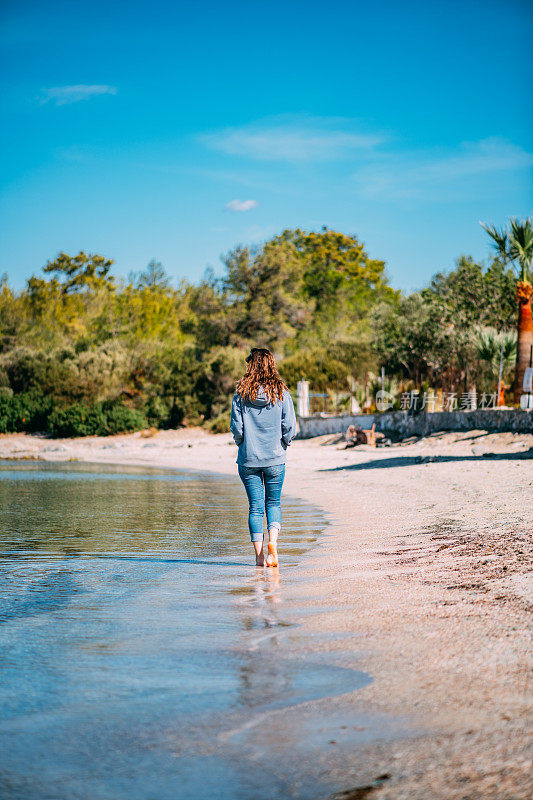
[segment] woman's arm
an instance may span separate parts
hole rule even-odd
[[[236,392],[233,397],[232,404],[231,415],[230,430],[233,435],[234,440],[237,445],[241,444],[244,438],[242,411],[241,401],[239,396]]]
[[[286,446],[289,446],[296,433],[296,418],[292,398],[289,392],[285,389],[282,402],[282,419],[281,423],[282,429],[282,440]]]

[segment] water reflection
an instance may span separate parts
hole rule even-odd
[[[292,625],[283,618],[283,594],[279,568],[265,569],[258,569],[250,579],[251,585],[233,591],[238,597],[238,605],[242,628],[245,633],[242,650],[242,663],[239,669],[241,684],[239,696],[241,704],[251,707],[266,707],[277,701],[293,680],[292,670],[277,657],[276,651],[280,634]]]

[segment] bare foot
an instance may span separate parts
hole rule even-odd
[[[277,547],[275,543],[270,542],[268,545],[268,554],[266,564],[270,567],[278,567],[278,558]]]
[[[252,542],[255,553],[255,562],[257,567],[264,567],[265,565],[264,548],[264,544],[262,539],[260,540],[255,540]]]

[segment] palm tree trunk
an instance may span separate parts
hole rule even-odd
[[[515,403],[519,403],[521,395],[523,391],[523,381],[525,370],[529,365],[530,357],[530,349],[533,344],[533,329],[532,306],[533,286],[527,281],[519,281],[517,285],[518,313],[518,326],[517,353],[515,375],[513,387],[513,394]]]

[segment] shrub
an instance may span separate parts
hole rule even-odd
[[[245,365],[244,358],[248,354],[239,348],[231,347],[213,348],[202,361],[195,388],[195,394],[205,410],[206,417],[216,418],[225,412],[228,406],[235,388],[235,383],[243,374]]]
[[[3,393],[0,397],[0,433],[8,433],[20,430],[19,425],[20,420],[14,411],[13,397]]]
[[[2,357],[3,367],[2,373],[8,376],[9,384],[15,393],[24,393],[43,385],[46,371],[44,353],[40,351],[34,351],[23,347],[14,349]]]
[[[280,365],[280,373],[290,388],[295,387],[298,381],[303,378],[309,381],[313,389],[325,390],[333,385],[337,386],[341,390],[348,389],[347,377],[350,372],[350,366],[340,361],[324,348],[298,353],[283,360]]]
[[[145,415],[141,412],[118,403],[108,404],[97,403],[92,405],[75,404],[66,408],[54,410],[50,415],[48,422],[48,429],[52,436],[59,438],[98,435],[103,436],[143,429],[148,425]]]
[[[170,414],[169,409],[165,402],[158,396],[152,396],[145,406],[143,410],[149,425],[158,428],[164,428],[169,427],[169,421]]]
[[[48,430],[53,437],[58,438],[97,435],[105,434],[106,427],[106,420],[100,404],[89,406],[82,404],[75,404],[68,407],[60,409],[55,409],[51,414],[48,421]]]
[[[51,400],[39,392],[33,391],[16,395],[10,394],[6,387],[3,387],[0,397],[0,433],[46,430],[47,421],[51,408]]]
[[[207,429],[213,433],[228,433],[230,429],[230,414],[231,413],[227,412],[216,417],[208,421],[206,424]]]
[[[148,422],[146,416],[140,411],[136,409],[132,409],[122,404],[115,404],[105,411],[106,421],[106,431],[100,435],[110,435],[118,433],[135,431],[148,427]]]

